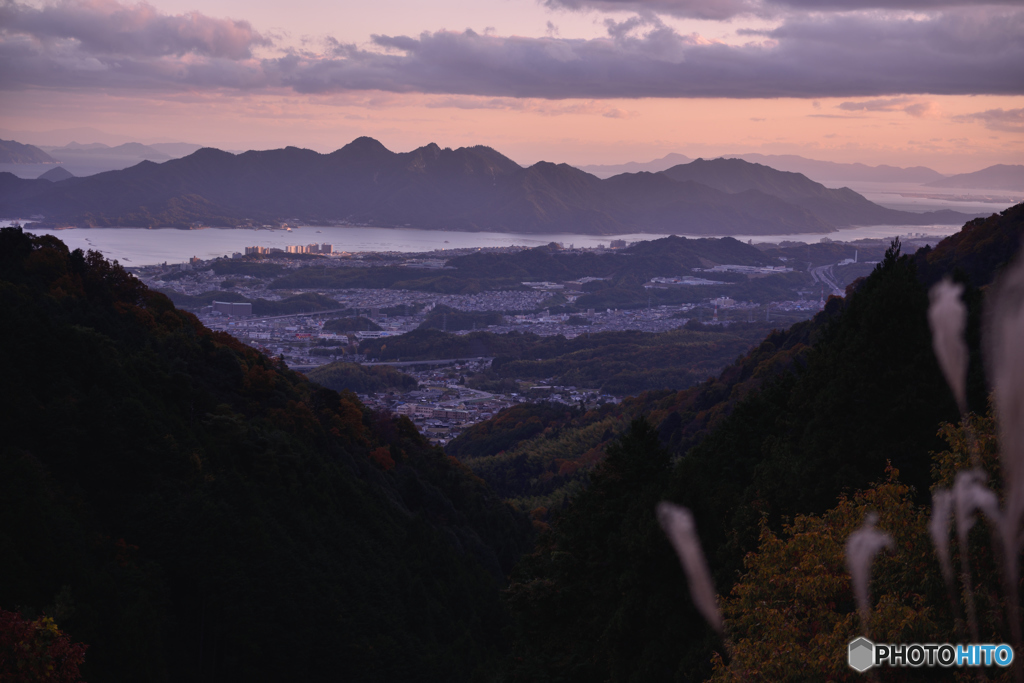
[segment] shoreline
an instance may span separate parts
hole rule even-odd
[[[525,234],[480,232],[476,233],[377,227],[301,226],[288,231],[268,228],[209,228],[201,230],[130,228],[35,228],[28,226],[25,231],[35,234],[51,234],[58,237],[71,249],[93,250],[134,267],[187,262],[193,257],[203,260],[230,257],[252,246],[284,249],[288,246],[315,243],[332,244],[334,252],[350,254],[432,254],[443,258],[446,252],[499,248],[532,248],[556,242],[567,248],[592,249],[610,248],[613,241],[635,242],[655,240],[669,235],[663,234],[585,235],[562,233]],[[893,238],[934,243],[960,230],[960,226],[936,225],[926,226],[877,226],[838,230],[827,234],[727,235],[679,235],[688,239],[720,239],[728,237],[752,244],[778,244],[783,242],[816,243],[823,240],[850,243],[866,240],[889,240]]]

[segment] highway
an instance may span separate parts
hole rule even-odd
[[[296,313],[284,315],[268,316],[255,316],[247,319],[248,321],[255,322],[278,319],[301,317],[314,317],[326,314],[343,312],[353,310],[350,308],[340,308],[338,309],[325,310],[301,313]]]
[[[833,270],[834,265],[827,265],[814,268],[810,268],[809,270],[815,282],[821,282],[831,289],[831,294],[843,297],[845,293],[843,289],[839,287],[834,275]]]
[[[444,365],[456,363],[473,361],[480,362],[484,361],[489,362],[493,360],[493,357],[476,357],[472,358],[461,358],[409,361],[387,361],[365,362],[360,364],[369,366],[380,365],[399,367],[422,365]]]

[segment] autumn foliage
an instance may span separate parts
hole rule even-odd
[[[60,630],[52,618],[43,616],[33,620],[26,619],[19,613],[0,609],[0,679],[6,683],[76,683],[80,681],[79,668],[84,661],[87,645],[73,642],[69,636]]]

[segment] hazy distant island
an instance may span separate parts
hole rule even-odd
[[[1024,191],[1024,165],[1011,165],[999,164],[971,173],[960,174],[926,183],[930,187]]]
[[[525,168],[486,145],[444,150],[432,143],[407,153],[393,153],[371,137],[361,137],[329,155],[292,147],[234,154],[208,147],[159,164],[147,160],[129,168],[79,178],[28,180],[0,172],[0,217],[31,218],[40,225],[92,227],[250,227],[292,221],[318,225],[343,224],[432,229],[529,233],[564,232],[585,234],[676,233],[695,235],[764,234],[825,234],[848,226],[958,224],[974,216],[952,211],[915,213],[883,208],[848,188],[830,189],[801,175],[738,159],[695,160],[657,172],[622,173],[604,180],[569,165],[540,162]]]
[[[932,169],[921,166],[904,168],[886,165],[872,166],[860,163],[840,163],[810,159],[796,155],[768,155],[756,153],[725,154],[723,158],[734,158],[765,165],[777,170],[803,174],[819,181],[848,181],[927,183],[945,178],[942,174]],[[580,169],[602,178],[627,172],[660,172],[681,164],[689,163],[693,159],[678,153],[670,153],[661,158],[646,162],[631,162],[607,165],[600,164],[579,166]]]
[[[11,140],[0,140],[0,163],[29,164],[56,164],[58,161],[36,146],[24,144]]]

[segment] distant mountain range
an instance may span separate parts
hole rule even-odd
[[[23,144],[12,140],[0,140],[0,163],[21,164],[54,164],[58,161],[53,158],[40,148],[32,145]]]
[[[56,158],[71,157],[85,155],[103,155],[135,158],[141,160],[163,161],[188,155],[202,148],[202,145],[190,143],[157,143],[146,145],[136,142],[130,142],[115,146],[98,143],[81,144],[73,142],[61,147],[42,146],[42,148]]]
[[[394,153],[372,138],[363,137],[328,155],[293,147],[235,155],[211,148],[159,164],[147,160],[127,169],[55,182],[20,179],[8,173],[0,173],[0,217],[43,215],[46,224],[149,227],[230,226],[273,224],[286,220],[325,224],[335,222],[393,227],[531,233],[566,232],[589,234],[666,233],[698,235],[828,233],[841,226],[881,224],[909,225],[962,223],[973,216],[950,211],[919,214],[882,208],[848,189],[831,190],[802,176],[739,160],[698,161],[675,166],[662,173],[625,173],[603,180],[568,165],[543,162],[524,168],[487,146],[443,150],[433,143],[407,153]]]
[[[999,164],[976,172],[956,175],[927,183],[931,187],[1024,191],[1024,165],[1007,165]]]
[[[36,146],[0,141],[0,164],[8,164],[5,169],[23,178],[37,177],[45,169],[41,164],[61,164],[74,175],[85,176],[107,171],[124,169],[145,160],[161,162],[191,154],[202,147],[200,145],[185,143],[160,143],[149,145],[133,142],[112,146],[97,142],[82,144],[75,141],[63,146]]]
[[[737,158],[729,159],[699,160],[688,164],[674,167],[662,173],[677,181],[694,181],[731,194],[752,191],[759,191],[782,199],[806,210],[828,224],[837,226],[893,224],[907,224],[908,212],[882,207],[848,188],[829,189],[799,173],[781,171]],[[926,214],[909,214],[913,216],[930,216],[929,222],[941,223],[952,219],[952,215],[942,218],[948,212],[933,212]]]
[[[601,178],[607,178],[624,173],[650,172],[654,173],[666,170],[674,166],[691,162],[693,159],[682,154],[670,153],[665,156],[649,162],[629,162],[621,164],[599,165],[588,165],[576,166],[581,170]]]
[[[944,178],[942,174],[930,168],[920,166],[904,168],[886,165],[870,166],[860,163],[841,163],[809,159],[795,155],[766,155],[750,153],[738,155],[726,155],[727,158],[737,158],[756,163],[767,165],[778,170],[800,173],[818,181],[902,182],[907,183],[925,183]]]
[[[80,144],[75,141],[63,147],[43,147],[51,156],[61,161],[67,161],[82,157],[122,157],[131,159],[136,162],[144,160],[159,161],[171,160],[172,156],[159,150],[154,147],[135,142],[131,142],[112,147],[101,143]]]
[[[902,168],[884,165],[874,167],[859,163],[839,163],[809,159],[795,155],[768,155],[749,153],[724,155],[723,158],[736,158],[769,166],[777,170],[800,173],[816,181],[855,181],[925,183],[941,179],[943,175],[929,168],[921,167]],[[660,172],[680,164],[690,163],[691,159],[682,154],[672,153],[649,162],[632,162],[614,165],[585,165],[578,168],[602,178],[626,172]]]

